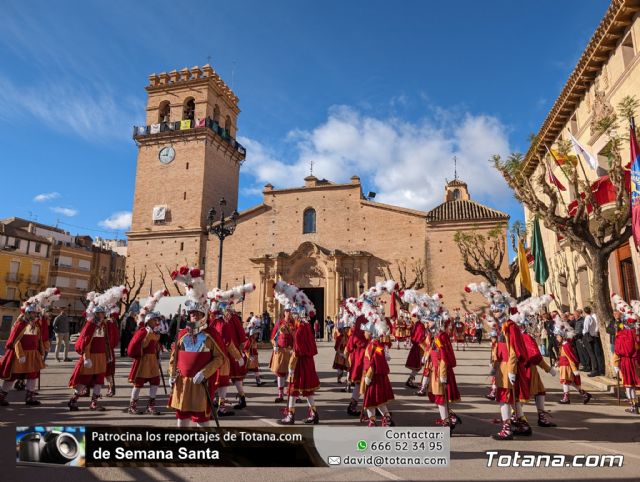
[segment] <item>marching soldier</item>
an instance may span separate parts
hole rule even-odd
[[[128,356],[134,359],[129,376],[128,381],[133,384],[128,412],[130,414],[139,415],[145,413],[160,416],[160,412],[156,409],[155,400],[160,382],[160,371],[158,354],[160,337],[157,331],[161,315],[156,312],[150,311],[144,317],[144,324],[137,329],[128,347]],[[137,407],[140,391],[145,384],[149,382],[149,399],[145,412],[141,411]]]
[[[379,411],[382,415],[381,426],[394,426],[387,404],[395,399],[389,378],[390,371],[387,359],[388,355],[383,341],[390,332],[388,325],[378,317],[371,320],[362,327],[365,337],[370,341],[366,348],[364,363],[364,376],[360,388],[363,398],[363,407],[369,420],[368,427],[375,427],[377,422],[376,412]]]
[[[560,382],[563,388],[563,396],[559,403],[564,404],[570,404],[569,392],[572,384],[583,398],[583,403],[587,404],[592,397],[591,394],[582,389],[580,373],[578,368],[579,361],[572,348],[571,343],[574,333],[570,326],[557,317],[554,331],[559,347],[559,359],[558,363]]]
[[[279,403],[284,402],[284,387],[286,378],[288,374],[288,368],[293,346],[293,337],[294,325],[290,308],[285,307],[283,317],[276,321],[270,337],[273,348],[270,363],[270,370],[276,375],[278,395],[274,403]]]

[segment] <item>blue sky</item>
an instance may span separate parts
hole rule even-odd
[[[442,201],[444,178],[453,176],[453,155],[457,156],[459,176],[468,182],[473,198],[521,219],[522,211],[487,160],[491,154],[526,150],[528,133],[537,131],[607,7],[608,2],[575,0],[423,2],[341,1],[216,1],[168,2],[160,0],[92,2],[5,1],[0,4],[0,131],[2,186],[0,217],[18,216],[59,225],[73,232],[123,238],[132,204],[137,149],[130,136],[132,124],[143,123],[147,77],[151,73],[211,63],[240,98],[239,139],[249,148],[241,179],[241,210],[261,202],[260,188],[268,181],[278,187],[300,185],[312,159],[316,176],[342,182],[359,173],[366,189],[378,192],[378,200],[419,209],[430,209]]]

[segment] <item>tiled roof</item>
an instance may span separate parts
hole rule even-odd
[[[457,200],[443,203],[427,213],[427,221],[447,221],[470,220],[509,220],[509,215],[503,212],[489,208],[476,202],[469,200]]]

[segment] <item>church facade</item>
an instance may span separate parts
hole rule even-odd
[[[305,290],[316,306],[319,318],[336,316],[341,298],[356,296],[376,282],[390,277],[425,291],[442,293],[447,306],[471,310],[483,305],[483,299],[464,293],[465,283],[479,280],[465,271],[454,237],[456,231],[473,229],[487,231],[503,225],[505,238],[509,215],[472,201],[465,182],[456,178],[444,185],[444,202],[430,211],[419,211],[372,201],[364,196],[359,176],[353,175],[348,183],[336,183],[309,175],[296,188],[278,189],[268,183],[264,188],[262,203],[224,221],[235,225],[235,232],[224,240],[221,287],[231,287],[244,282],[254,282],[257,290],[246,298],[243,314],[268,312],[275,317],[280,309],[273,297],[273,283],[280,279],[296,284]],[[237,114],[237,98],[209,66],[150,76],[147,125],[135,128],[134,137],[139,146],[132,228],[130,232],[127,270],[130,276],[146,273],[143,295],[168,283],[168,272],[183,264],[204,268],[208,287],[217,284],[219,238],[208,233],[210,207],[219,210],[219,198],[226,199],[225,213],[230,214],[237,207],[239,170],[245,155],[243,147],[235,141]]]

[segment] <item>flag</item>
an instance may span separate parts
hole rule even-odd
[[[640,246],[640,149],[636,135],[635,124],[633,117],[630,121],[630,175],[631,179],[630,186],[631,197],[632,231],[634,241],[636,248]]]
[[[576,156],[565,155],[554,149],[549,149],[547,146],[547,149],[555,161],[557,165],[561,167],[565,163],[570,161],[575,167],[578,161]]]
[[[205,127],[206,118],[198,118],[197,120],[196,118],[195,126],[196,128],[200,128]]]
[[[532,293],[532,285],[528,262],[523,242],[519,238],[518,245],[518,263],[521,283],[523,287],[527,289],[529,293]]]
[[[187,119],[185,120],[181,120],[180,123],[180,130],[186,130],[191,128],[191,120]]]
[[[539,223],[537,215],[534,220],[533,229],[533,233],[531,245],[531,252],[534,258],[534,277],[536,282],[541,285],[544,285],[549,276],[549,272],[542,238]]]
[[[156,134],[160,132],[161,130],[161,124],[157,123],[159,124],[151,124],[150,129],[150,134]]]
[[[570,138],[573,148],[578,155],[582,155],[587,162],[593,170],[597,170],[598,166],[598,162],[596,158],[587,151],[578,141],[570,131],[569,134]]]
[[[554,174],[551,166],[546,160],[545,163],[548,175],[549,182],[554,185],[561,191],[565,191],[566,189],[564,186]]]

